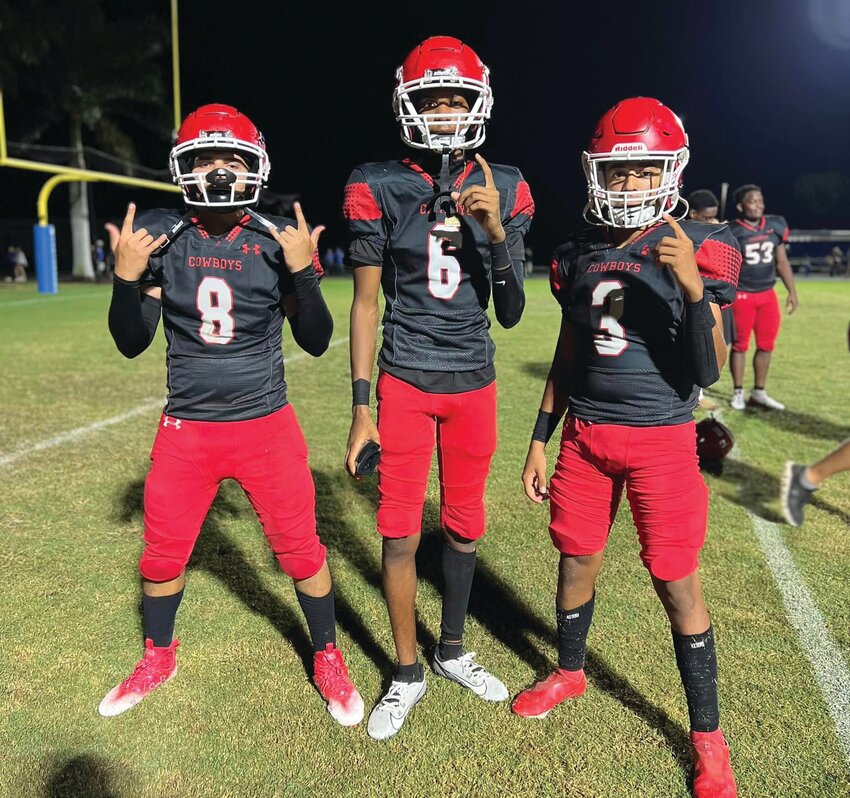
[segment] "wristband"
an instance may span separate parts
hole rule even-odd
[[[369,406],[371,388],[369,380],[361,378],[352,382],[352,406],[364,405]]]
[[[549,441],[558,424],[558,419],[554,417],[553,413],[540,410],[534,427],[531,439],[535,441],[543,442],[545,445]]]
[[[507,243],[507,238],[500,243],[490,244],[491,266],[492,270],[497,271],[502,271],[511,267],[512,263],[511,257]]]

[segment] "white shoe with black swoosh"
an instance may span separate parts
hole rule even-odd
[[[438,675],[456,682],[470,690],[484,700],[496,702],[507,700],[509,694],[504,684],[496,677],[488,672],[474,660],[475,652],[468,652],[457,658],[445,660],[440,660],[438,650],[435,649],[432,660],[433,671]]]
[[[393,681],[389,689],[372,711],[367,724],[367,731],[370,737],[377,740],[383,740],[393,736],[400,730],[413,706],[420,701],[425,694],[427,687],[424,677],[422,681],[409,682]]]

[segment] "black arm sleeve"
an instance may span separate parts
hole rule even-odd
[[[289,319],[295,341],[304,351],[317,358],[327,350],[333,331],[333,320],[321,292],[315,268],[311,266],[293,274],[296,298],[296,315]]]
[[[157,299],[140,293],[139,281],[127,281],[113,275],[113,289],[108,318],[109,330],[119,351],[127,358],[134,358],[143,352],[151,343],[155,335],[161,313],[161,302]]]
[[[519,275],[524,266],[523,261],[513,261],[506,241],[490,245],[493,292],[493,301],[496,317],[500,325],[507,329],[517,325],[523,313],[525,302],[524,288]]]
[[[702,388],[708,387],[716,382],[720,376],[712,331],[716,324],[707,296],[697,302],[691,303],[685,302],[685,332],[687,353],[694,382]]]

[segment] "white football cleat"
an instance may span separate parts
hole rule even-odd
[[[413,706],[420,701],[426,692],[427,686],[423,677],[422,681],[409,682],[393,681],[388,691],[374,708],[369,717],[367,727],[367,732],[372,739],[383,740],[393,736],[400,730]]]
[[[768,395],[764,389],[754,389],[749,398],[749,404],[759,406],[768,409],[781,411],[786,409],[784,404],[774,399]]]
[[[488,672],[474,660],[475,652],[468,652],[456,658],[444,660],[440,660],[438,648],[434,650],[432,662],[433,671],[438,675],[451,680],[465,687],[484,700],[497,702],[507,700],[509,694],[504,684],[496,677]]]
[[[731,409],[742,411],[745,409],[746,405],[744,397],[744,393],[742,389],[735,389],[733,392],[730,403]]]

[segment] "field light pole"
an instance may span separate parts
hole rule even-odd
[[[182,120],[181,111],[179,48],[178,21],[178,0],[171,0],[171,28],[172,50],[172,71],[173,105],[174,118],[173,135],[175,139]]]

